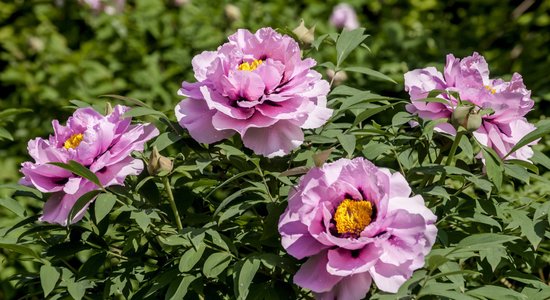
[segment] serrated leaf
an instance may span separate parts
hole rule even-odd
[[[42,265],[40,269],[40,280],[42,288],[44,292],[44,297],[46,297],[53,291],[60,276],[60,274],[55,267],[48,265]]]
[[[208,278],[215,278],[225,270],[229,265],[231,261],[231,255],[225,252],[220,252],[218,253],[214,253],[208,257],[204,263],[203,268],[203,274]]]
[[[82,165],[74,160],[70,160],[67,164],[59,162],[52,162],[48,163],[67,170],[78,176],[80,176],[94,183],[98,186],[102,188],[104,188],[103,187],[100,181],[96,175],[87,168]]]
[[[196,250],[195,248],[191,248],[189,249],[181,256],[179,264],[179,268],[180,272],[189,272],[197,263],[201,258],[203,254],[205,249],[205,243],[201,243],[197,246]]]
[[[95,204],[94,209],[96,221],[97,223],[101,222],[106,215],[111,211],[117,199],[116,196],[110,193],[103,193],[105,194],[100,194],[95,201]]]

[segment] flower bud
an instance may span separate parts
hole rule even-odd
[[[300,42],[304,45],[308,47],[310,47],[314,41],[314,36],[315,26],[312,27],[308,29],[305,25],[305,23],[303,19],[302,19],[299,26],[294,29],[293,28],[293,33],[297,36]]]
[[[472,109],[472,107],[468,106],[457,106],[453,112],[452,111],[451,119],[451,123],[454,127],[458,129],[459,126],[467,127],[466,126],[469,114]]]
[[[110,102],[106,102],[105,107],[105,114],[106,116],[110,115],[113,111],[113,110],[112,106]]]
[[[480,114],[476,113],[471,113],[473,114],[470,114],[466,125],[465,127],[468,131],[472,132],[476,130],[481,126],[482,122],[482,118]]]
[[[156,147],[157,146],[154,146],[150,156],[148,165],[147,166],[148,173],[151,175],[156,175],[169,173],[172,170],[173,166],[172,161],[168,158],[161,155]]]
[[[224,11],[225,15],[230,22],[234,22],[240,20],[241,18],[241,13],[240,9],[236,6],[232,4],[228,4],[224,7]]]
[[[482,122],[482,115],[473,111],[474,107],[467,105],[460,105],[454,110],[451,116],[451,123],[457,130],[461,126],[467,130],[471,132],[475,131],[481,126]]]
[[[333,69],[327,69],[326,73],[330,81],[332,81],[334,85],[338,85],[342,83],[348,79],[347,74],[346,72],[342,70],[336,73]]]

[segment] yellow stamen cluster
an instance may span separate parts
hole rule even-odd
[[[250,63],[248,62],[244,62],[238,66],[238,70],[245,71],[252,71],[258,68],[263,62],[262,60],[255,60]]]
[[[79,145],[83,139],[83,134],[79,133],[80,134],[75,134],[73,135],[65,141],[64,146],[65,149],[73,149],[79,146]]]
[[[348,234],[359,235],[363,231],[365,227],[369,225],[371,221],[372,210],[372,206],[371,202],[363,200],[356,200],[344,199],[338,206],[334,215],[334,219],[336,224],[336,229],[339,234]]]
[[[490,86],[486,85],[484,86],[489,92],[490,90],[491,94],[495,94],[496,93],[496,89],[495,89]]]

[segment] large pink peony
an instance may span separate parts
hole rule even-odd
[[[247,30],[241,29],[229,37],[229,42],[219,47],[217,51],[205,51],[193,58],[192,62],[197,83],[184,82],[177,94],[189,97],[176,106],[176,116],[181,126],[188,129],[191,136],[196,140],[203,143],[213,143],[238,133],[242,138],[244,145],[256,153],[269,157],[285,155],[302,144],[304,136],[302,129],[321,127],[332,116],[332,110],[326,107],[326,96],[329,91],[329,83],[322,79],[319,73],[311,69],[317,62],[309,58],[302,60],[299,46],[292,38],[279,34],[271,28],[263,28],[253,34]]]
[[[424,258],[429,252],[435,241],[437,230],[434,224],[436,217],[425,205],[422,196],[410,197],[411,189],[402,175],[398,173],[391,174],[388,169],[378,168],[365,159],[357,158],[352,160],[344,159],[310,170],[300,181],[299,185],[289,196],[288,207],[279,220],[279,231],[282,237],[282,244],[288,253],[299,259],[309,257],[294,277],[294,281],[297,285],[312,290],[318,299],[361,299],[365,297],[373,280],[379,289],[389,292],[396,292],[403,283],[412,275],[413,271],[424,266]]]
[[[437,96],[448,100],[448,104],[438,103],[429,103],[420,101],[427,97],[430,91],[437,89],[457,92],[462,100],[466,100],[482,108],[492,108],[495,114],[482,116],[482,125],[472,133],[482,145],[493,148],[501,157],[506,156],[516,143],[536,128],[523,117],[532,109],[534,102],[530,97],[531,93],[524,85],[521,75],[514,73],[510,82],[506,82],[500,79],[490,79],[488,67],[484,57],[475,52],[474,54],[461,60],[456,58],[451,54],[447,55],[447,60],[443,75],[433,67],[410,71],[405,74],[405,89],[409,92],[412,104],[407,105],[406,109],[411,113],[418,114],[420,118],[432,120],[443,118],[449,118],[458,104],[457,99],[444,95]],[[534,154],[528,144],[507,157],[511,159],[528,160]],[[439,130],[455,135],[456,131],[450,123],[438,124]]]
[[[48,163],[53,162],[67,163],[71,160],[75,161],[86,167],[98,177],[103,186],[123,185],[126,176],[140,174],[144,166],[142,161],[131,156],[132,151],[142,151],[146,142],[159,134],[158,130],[150,124],[131,125],[131,118],[123,118],[123,114],[130,108],[116,105],[110,115],[104,116],[90,108],[79,108],[67,122],[67,126],[61,126],[57,120],[53,120],[54,135],[50,135],[49,139],[37,138],[28,142],[28,151],[34,161],[23,162],[21,171],[24,175],[20,183],[33,186],[42,192],[53,193],[44,206],[44,213],[40,220],[51,223],[66,225],[69,213],[78,198],[88,192],[99,188],[95,184],[69,171]],[[81,219],[86,209],[85,208],[71,221],[75,222]]]

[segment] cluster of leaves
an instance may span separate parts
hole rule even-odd
[[[425,264],[394,296],[372,291],[372,298],[394,299],[398,297],[473,299],[549,299],[548,281],[550,277],[549,205],[545,200],[550,190],[549,179],[550,159],[546,158],[548,123],[540,121],[538,131],[523,142],[542,137],[531,164],[500,159],[489,149],[482,149],[468,133],[456,139],[433,131],[438,121],[424,122],[404,113],[399,84],[408,65],[422,68],[432,61],[441,62],[446,51],[461,56],[483,50],[498,75],[522,68],[527,86],[534,91],[541,116],[545,114],[548,97],[547,71],[549,63],[545,46],[550,38],[546,27],[550,7],[546,1],[521,10],[502,1],[462,2],[448,3],[433,1],[386,1],[383,7],[377,2],[352,1],[370,33],[368,50],[353,51],[367,38],[363,31],[319,35],[311,52],[323,67],[348,72],[349,82],[332,89],[328,105],[336,110],[331,120],[322,128],[306,132],[306,143],[286,158],[260,159],[244,148],[237,137],[209,147],[195,142],[174,121],[172,110],[177,99],[174,95],[182,79],[192,80],[191,56],[201,51],[214,49],[237,28],[281,27],[297,25],[300,16],[317,24],[317,33],[332,32],[326,23],[332,7],[324,1],[297,1],[305,9],[299,13],[282,0],[268,3],[234,2],[242,11],[242,20],[231,21],[224,17],[219,1],[197,1],[178,9],[169,1],[136,0],[127,5],[128,13],[116,15],[94,14],[68,0],[63,7],[55,7],[52,1],[17,1],[0,3],[0,145],[0,181],[14,182],[19,176],[16,163],[28,159],[24,146],[28,139],[49,134],[49,121],[87,103],[74,100],[64,113],[58,109],[74,97],[94,104],[100,112],[104,101],[95,100],[100,94],[119,94],[142,99],[115,98],[136,106],[128,115],[155,122],[162,133],[153,144],[174,162],[174,171],[161,177],[145,174],[128,180],[125,187],[110,188],[100,193],[83,221],[73,226],[63,227],[36,222],[46,195],[13,183],[0,186],[0,298],[143,298],[190,298],[291,299],[308,298],[312,295],[292,284],[292,276],[302,263],[285,254],[280,245],[276,222],[286,206],[286,196],[301,174],[314,165],[344,157],[364,156],[378,165],[403,173],[417,194],[421,194],[438,216],[438,239]],[[171,188],[184,229],[179,231],[168,199]],[[486,173],[477,155],[481,150],[487,160]],[[32,114],[20,107],[36,108]],[[410,120],[420,123],[411,129]]]
[[[402,111],[405,100],[380,95],[370,91],[340,84],[329,95],[329,106],[335,110],[333,117],[324,127],[307,132],[305,144],[289,156],[270,159],[257,157],[243,147],[238,136],[214,145],[198,144],[167,115],[138,100],[119,96],[115,98],[137,106],[126,115],[152,120],[163,133],[151,144],[173,160],[174,170],[161,176],[141,175],[127,180],[125,187],[111,187],[80,199],[70,215],[77,213],[84,202],[97,195],[83,221],[68,227],[38,223],[36,214],[30,214],[21,201],[44,201],[46,196],[33,189],[15,185],[3,185],[16,191],[0,203],[20,217],[19,223],[1,230],[0,245],[11,259],[17,257],[21,272],[13,274],[8,281],[15,284],[15,288],[5,289],[7,298],[26,295],[56,299],[70,296],[75,299],[122,297],[136,299],[152,299],[162,295],[167,299],[293,299],[308,298],[312,295],[292,284],[292,277],[301,263],[285,253],[281,246],[277,228],[278,218],[285,208],[289,191],[308,168],[343,157],[364,156],[376,164],[403,173],[416,193],[423,196],[427,204],[438,216],[438,238],[433,250],[426,259],[426,268],[416,271],[395,296],[371,290],[372,299],[419,298],[438,296],[455,299],[499,299],[505,296],[517,299],[548,299],[550,290],[547,284],[550,244],[543,237],[549,237],[550,206],[545,200],[550,179],[540,175],[536,165],[521,161],[501,160],[491,149],[483,148],[466,132],[453,137],[434,132],[434,126],[444,120],[425,122]],[[385,75],[365,67],[349,67],[345,59],[367,38],[362,29],[318,37],[317,47],[335,47],[335,58],[323,66],[384,79]],[[543,137],[550,129],[550,122],[540,122],[537,130],[523,139],[517,147]],[[97,181],[94,175],[78,164],[60,165],[92,181]],[[173,195],[184,228],[179,231],[169,199]],[[533,161],[548,169],[550,159],[537,150]],[[481,151],[484,155],[487,169],[475,155]],[[526,183],[547,189],[526,188]],[[88,105],[79,101],[71,101],[76,106]],[[416,121],[419,125],[411,128],[410,121]]]

